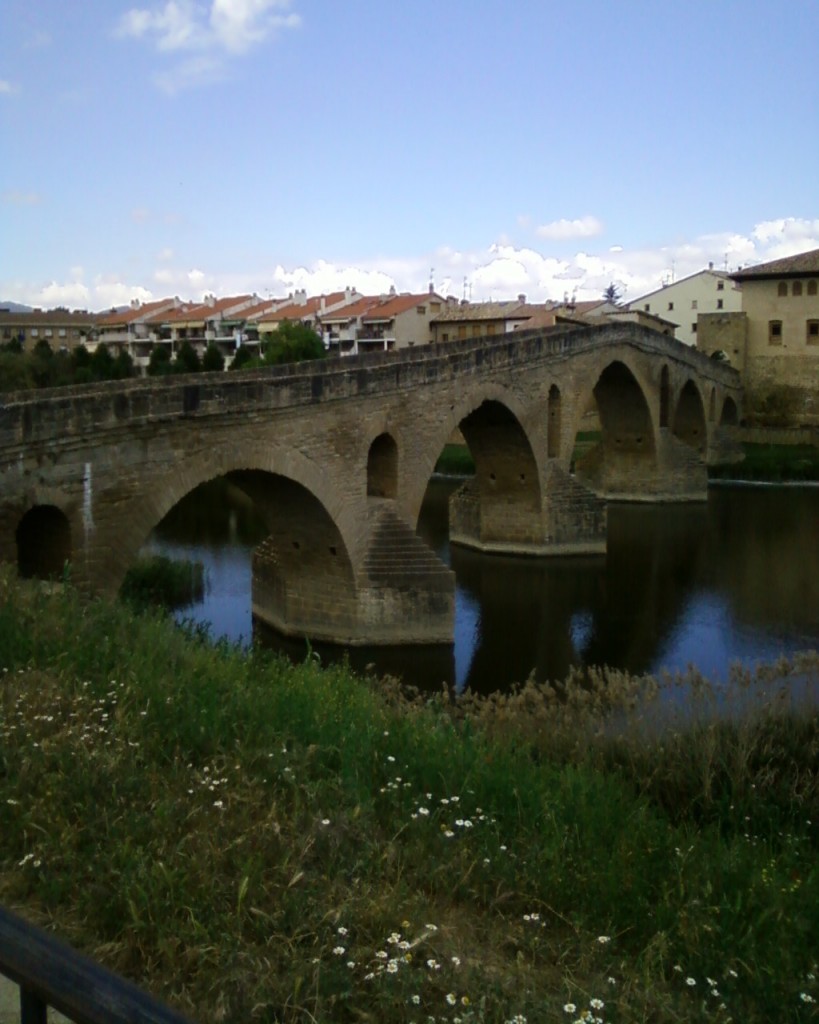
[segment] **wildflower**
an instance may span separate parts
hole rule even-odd
[[[450,1006],[454,1006],[457,1002],[457,998],[454,993],[451,992],[446,995],[446,1001]]]
[[[411,996],[411,1002],[415,1005],[420,1005],[421,1000],[420,995],[416,994],[415,994]]]
[[[214,801],[213,806],[219,809],[221,809],[225,806],[222,800],[218,800]]]
[[[374,955],[379,959],[388,959],[388,953],[385,951],[379,951]]]
[[[342,936],[346,936],[348,933],[348,929],[345,927],[341,926],[337,928],[337,934],[341,935]]]
[[[331,824],[330,819],[326,818],[324,820],[323,818],[321,823],[323,826],[327,826]]]
[[[349,960],[351,961],[347,961],[346,965],[348,969],[354,969],[356,965],[355,961]]]
[[[597,943],[604,945],[611,941],[611,937],[606,935],[601,935],[597,937]]]
[[[613,977],[609,976],[607,979],[608,984],[613,986],[616,985],[616,979]]]
[[[451,958],[452,963],[456,966],[460,966],[461,962],[460,958],[456,955],[453,955]]]
[[[570,1003],[565,1004],[563,1008],[565,1013],[570,1014],[574,1014],[577,1008],[574,1003],[568,1002]]]
[[[387,973],[397,973],[398,969],[398,963],[394,960],[390,960],[387,965],[386,968]]]
[[[339,956],[343,955],[346,951],[345,947],[341,946],[337,946],[332,949],[333,954]]]
[[[430,813],[429,809],[425,807],[419,807],[418,809],[418,813],[423,816],[428,816]]]
[[[599,1010],[603,1009],[605,1004],[601,999],[597,998],[592,998],[590,1001],[590,1006],[592,1009]]]
[[[812,1004],[816,1001],[810,994],[805,992],[800,992],[800,1000],[804,1003],[808,1004]]]
[[[696,986],[696,981],[692,976],[691,978],[690,976],[686,978],[686,985],[690,987],[692,987]]]
[[[461,997],[461,1004],[465,1007],[469,1006],[470,1004],[470,1000],[468,996],[469,995],[465,995]]]

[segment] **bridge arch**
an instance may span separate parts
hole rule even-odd
[[[47,579],[61,576],[66,565],[71,561],[72,549],[70,521],[62,509],[52,504],[35,504],[21,517],[15,532],[18,574],[23,577]]]
[[[732,396],[726,396],[723,402],[720,417],[720,425],[731,426],[737,425],[739,421],[739,417],[737,405]]]
[[[655,475],[658,463],[657,439],[650,404],[646,396],[651,393],[639,368],[627,357],[613,359],[600,371],[587,401],[578,405],[578,411],[588,409],[593,399],[596,404],[601,427],[601,441],[576,462],[575,471],[577,478],[597,493],[615,498],[621,495],[629,496]]]
[[[672,428],[674,436],[698,451],[704,452],[707,442],[707,429],[704,404],[699,389],[690,377],[681,390],[677,401]]]
[[[251,497],[271,531],[291,529],[290,550],[308,553],[309,546],[301,543],[305,528],[315,530],[315,548],[324,554],[329,569],[335,573],[352,563],[350,550],[354,537],[340,496],[332,494],[326,480],[311,460],[295,450],[257,447],[244,451],[210,452],[184,462],[177,469],[145,483],[131,500],[122,506],[116,522],[110,526],[117,536],[110,546],[118,555],[117,559],[95,567],[96,583],[109,592],[117,592],[127,570],[151,532],[172,508],[200,485],[218,477],[227,477]],[[311,562],[311,572],[316,570],[316,564]]]
[[[367,495],[377,497],[396,498],[398,488],[398,447],[396,441],[390,433],[384,432],[377,436],[370,445],[367,462]]]
[[[449,414],[441,424],[436,423],[419,465],[418,477],[409,482],[406,505],[409,520],[416,525],[427,485],[441,451],[456,431],[460,430],[471,452],[476,468],[475,477],[481,497],[487,499],[501,492],[505,484],[510,484],[509,500],[510,508],[521,496],[530,506],[534,501],[540,508],[540,476],[535,444],[527,427],[527,410],[516,393],[494,382],[478,387],[462,396],[458,402],[450,405]]]

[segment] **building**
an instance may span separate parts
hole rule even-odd
[[[675,339],[689,345],[697,346],[698,316],[705,313],[736,312],[741,311],[741,297],[739,291],[727,273],[715,270],[710,262],[708,268],[674,282],[668,284],[629,303],[627,308],[631,311],[639,311],[661,317],[666,321],[676,324]]]
[[[110,313],[98,316],[95,344],[105,344],[113,356],[122,351],[126,351],[135,358],[144,352],[148,354],[156,339],[152,337],[150,320],[158,313],[162,313],[183,306],[178,297],[171,297],[143,304],[138,300],[133,300],[130,305],[124,309],[112,309]]]
[[[740,289],[742,308],[741,313],[713,314],[701,318],[698,347],[707,354],[728,358],[741,374],[748,393],[748,408],[761,408],[787,396],[794,422],[819,423],[819,249],[740,270],[729,277]]]
[[[393,289],[378,305],[362,315],[360,327],[357,332],[357,349],[359,353],[374,351],[386,351],[429,344],[433,339],[431,322],[444,308],[446,300],[431,289],[423,293],[395,293]]]
[[[24,351],[31,351],[39,341],[45,340],[55,352],[61,349],[70,350],[80,345],[88,345],[94,338],[98,316],[80,309],[72,311],[61,307],[45,311],[40,309],[18,312],[0,308],[0,344],[19,343]]]

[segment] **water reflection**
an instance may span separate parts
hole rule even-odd
[[[354,667],[399,675],[418,686],[437,688],[443,683],[488,692],[533,676],[539,680],[563,678],[572,666],[602,664],[634,672],[684,669],[691,663],[713,678],[725,678],[732,662],[752,663],[819,646],[819,489],[712,488],[707,504],[610,507],[608,553],[600,557],[534,560],[483,554],[448,545],[447,502],[451,482],[432,481],[418,530],[455,572],[457,581],[455,643],[445,647],[349,650],[313,645],[324,661],[346,656]],[[242,494],[225,481],[179,505],[152,537],[150,547],[175,556],[201,558],[209,570],[204,602],[180,614],[212,624],[214,633],[247,642],[255,634],[250,612],[250,560],[253,547],[264,535],[264,528]],[[255,638],[301,659],[309,647],[256,625]]]

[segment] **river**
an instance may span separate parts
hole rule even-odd
[[[610,505],[607,554],[593,557],[538,559],[486,555],[448,544],[447,498],[455,483],[445,479],[431,480],[418,531],[456,574],[456,619],[454,645],[430,648],[367,648],[348,651],[316,644],[314,651],[325,661],[348,655],[353,667],[398,675],[425,689],[448,685],[487,693],[527,679],[563,679],[573,665],[606,665],[635,673],[684,670],[691,663],[712,680],[724,680],[733,661],[750,666],[803,650],[819,650],[819,487],[711,486],[707,502],[675,505]],[[202,561],[208,574],[204,600],[177,613],[179,617],[210,624],[211,635],[246,644],[255,636],[251,613],[251,553],[265,532],[251,508],[230,487],[190,494],[154,531],[145,550]],[[286,639],[257,624],[255,639],[299,658],[307,656],[307,643]]]

